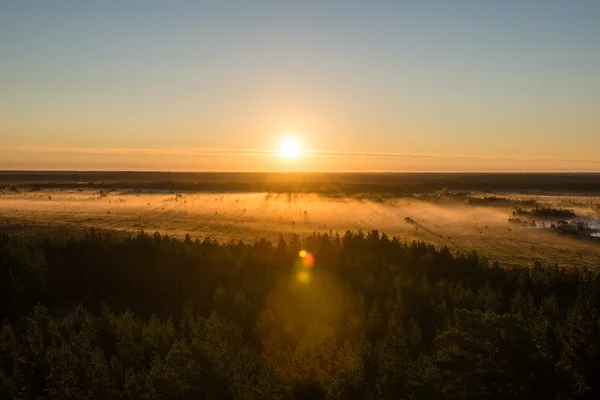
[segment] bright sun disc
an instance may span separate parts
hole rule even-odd
[[[279,144],[279,155],[286,158],[294,158],[299,157],[302,153],[302,147],[300,142],[296,138],[292,137],[284,137]]]

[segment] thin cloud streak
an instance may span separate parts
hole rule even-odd
[[[518,161],[542,161],[563,162],[586,163],[591,163],[600,164],[600,161],[569,159],[547,158],[524,158],[504,156],[475,156],[463,155],[441,154],[418,154],[396,153],[357,152],[318,151],[306,151],[305,154],[319,156],[342,156],[362,157],[385,158],[416,158],[439,159],[458,159],[481,160],[495,160]]]
[[[278,150],[244,149],[187,148],[89,148],[16,146],[0,148],[0,152],[47,154],[105,155],[109,156],[132,155],[165,156],[196,156],[211,155],[234,156],[278,156]],[[503,156],[480,156],[445,154],[421,154],[399,153],[333,151],[321,150],[305,150],[303,154],[310,157],[355,157],[377,159],[389,158],[438,159],[454,159],[492,161],[512,161],[555,162],[600,164],[600,161],[590,160],[554,158],[527,158]]]
[[[217,155],[261,155],[276,154],[276,151],[241,149],[222,149],[200,148],[190,148],[186,149],[182,148],[78,148],[38,147],[29,147],[21,146],[17,147],[0,148],[0,150],[25,153],[68,154],[93,155],[125,155],[182,156]]]

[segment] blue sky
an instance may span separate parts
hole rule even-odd
[[[272,151],[281,135],[295,133],[307,149],[337,154],[287,167],[314,170],[564,170],[600,170],[600,1],[512,1],[210,2],[75,2],[0,2],[0,168],[57,169],[190,169],[258,170],[270,167],[270,155],[205,155],[208,149]],[[429,155],[426,161],[374,156],[356,158],[355,152],[418,155]],[[559,159],[577,163],[554,162]]]

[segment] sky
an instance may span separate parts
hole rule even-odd
[[[334,171],[600,171],[600,1],[315,1],[218,1],[23,1],[0,1],[0,169],[71,170],[260,171],[287,170]],[[293,160],[276,156],[280,138],[291,134],[301,141],[306,154]]]

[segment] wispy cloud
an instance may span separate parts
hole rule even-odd
[[[92,155],[142,155],[165,156],[186,156],[213,155],[264,155],[275,154],[276,152],[272,151],[245,149],[225,149],[203,148],[162,148],[158,147],[148,148],[86,148],[64,147],[42,147],[16,146],[10,147],[0,148],[0,150],[23,153],[71,154]]]
[[[347,157],[386,158],[410,158],[433,159],[454,159],[477,160],[519,161],[536,161],[559,162],[586,163],[600,164],[600,160],[587,160],[575,159],[553,158],[520,157],[500,156],[493,156],[483,155],[479,156],[450,154],[431,154],[391,153],[369,152],[349,152],[327,151],[308,151],[307,154],[318,156]]]

